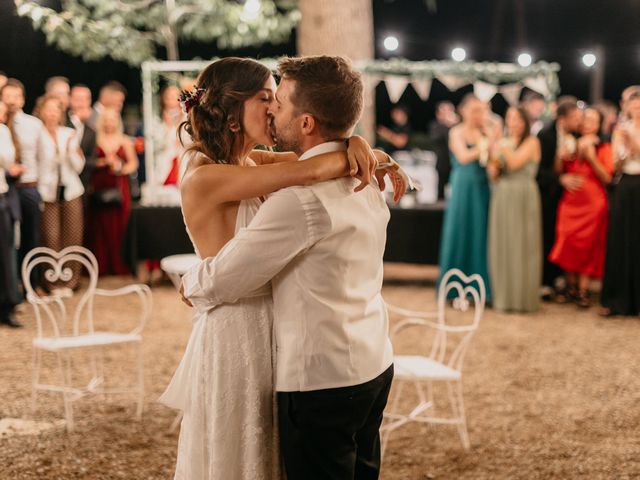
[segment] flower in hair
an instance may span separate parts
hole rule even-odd
[[[180,95],[179,99],[183,112],[188,114],[192,107],[200,104],[203,95],[206,89],[195,86],[190,92],[183,90]]]

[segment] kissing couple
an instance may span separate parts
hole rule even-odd
[[[202,480],[249,480],[378,479],[380,464],[379,430],[393,377],[392,349],[388,334],[388,314],[381,293],[386,230],[390,214],[383,195],[385,176],[393,183],[396,202],[405,191],[408,179],[384,152],[374,150],[360,137],[351,135],[364,107],[362,76],[343,57],[317,56],[281,59],[278,64],[279,86],[268,68],[253,59],[227,58],[214,62],[202,71],[193,90],[181,98],[189,116],[183,127],[193,141],[186,153],[188,164],[181,186],[182,209],[187,230],[201,261],[184,275],[181,290],[184,301],[194,307],[193,329],[182,360],[161,401],[183,411],[175,479]],[[254,149],[258,145],[278,147],[279,153]]]

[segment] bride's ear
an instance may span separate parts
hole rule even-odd
[[[227,118],[227,122],[230,130],[234,133],[238,133],[241,129],[240,124],[235,118],[230,115]]]

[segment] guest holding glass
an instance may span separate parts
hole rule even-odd
[[[613,165],[611,144],[600,141],[600,131],[603,117],[596,108],[589,108],[585,110],[581,131],[581,137],[577,140],[575,153],[564,151],[559,154],[556,163],[557,173],[568,173],[578,176],[581,180],[578,185],[566,187],[558,207],[555,245],[549,255],[549,260],[559,266],[565,272],[566,284],[566,291],[557,295],[557,302],[562,303],[573,299],[579,307],[586,308],[590,307],[590,296],[589,287],[592,279],[602,279],[605,257],[608,216],[608,203],[606,187],[612,180]]]
[[[112,274],[121,275],[130,273],[121,258],[121,247],[129,216],[131,205],[128,176],[139,167],[132,140],[124,134],[122,121],[118,110],[105,108],[96,121],[97,145],[96,162],[91,181],[91,204],[89,217],[89,239],[91,247],[98,261],[100,274]]]
[[[49,94],[39,98],[36,105],[37,114],[44,126],[39,139],[38,154],[40,171],[38,189],[44,204],[42,220],[42,235],[43,245],[57,252],[69,246],[83,245],[83,207],[82,198],[84,191],[79,175],[84,166],[84,159],[78,144],[75,129],[63,126],[64,118],[63,106],[58,97]],[[73,277],[63,286],[73,289],[77,288],[80,276],[80,264],[73,264]],[[54,286],[45,283],[44,287],[50,289]]]
[[[465,96],[459,106],[462,122],[450,130],[449,138],[452,172],[450,177],[451,195],[445,212],[439,259],[440,271],[438,283],[450,268],[457,268],[468,274],[481,274],[486,286],[487,299],[491,298],[487,261],[487,227],[490,193],[486,170],[489,151],[491,147],[489,137],[482,129],[486,118],[486,104],[470,93]]]
[[[636,93],[632,93],[626,101],[624,107],[627,118],[614,132],[613,146],[616,171],[621,175],[611,200],[610,218],[605,269],[601,297],[602,308],[600,314],[605,316],[618,315],[640,316],[640,90]]]
[[[491,199],[489,229],[489,264],[494,308],[501,311],[522,312],[536,312],[539,308],[540,297],[539,293],[542,277],[542,234],[540,194],[535,180],[541,156],[539,140],[530,133],[531,123],[523,107],[510,107],[506,115],[506,124],[507,136],[497,144],[492,154],[492,158],[487,168],[490,176],[495,182]]]

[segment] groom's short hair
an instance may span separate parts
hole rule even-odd
[[[363,93],[364,89],[360,73],[353,69],[351,62],[346,58],[338,56],[307,56],[293,58],[287,57],[281,58],[278,63],[278,72],[284,78],[296,81],[296,86],[291,101],[299,112],[313,115],[323,135],[328,138],[336,138],[348,135],[360,118],[363,109],[364,99]]]

